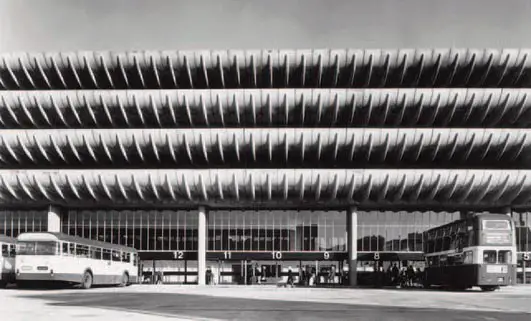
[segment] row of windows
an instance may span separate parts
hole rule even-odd
[[[80,258],[86,258],[99,259],[111,261],[122,262],[131,262],[131,259],[135,256],[127,252],[122,252],[115,250],[104,249],[98,247],[90,246],[79,244],[63,242],[61,254],[64,256],[74,256]]]
[[[0,210],[0,234],[12,237],[16,237],[20,234],[26,232],[38,232],[47,230],[47,211],[18,211]]]
[[[72,211],[68,212],[63,222],[62,231],[68,234],[105,242],[133,247],[140,250],[153,251],[167,251],[174,250],[193,251],[197,250],[197,212],[187,211],[90,211]]]
[[[208,231],[208,250],[252,251],[346,251],[346,213],[338,211],[282,211],[213,211],[209,212]]]
[[[516,241],[517,247],[519,252],[531,252],[531,213],[527,212],[521,213],[513,213],[512,216],[515,223],[516,229]]]
[[[458,265],[467,264],[481,263],[481,262],[474,262],[473,255],[473,251],[465,251],[462,253],[458,253],[454,255],[445,255],[447,254],[430,256],[426,258],[428,266],[454,266]],[[484,250],[482,253],[482,259],[483,257],[482,263],[490,264],[506,264],[511,263],[512,259],[512,251],[508,250]]]
[[[423,232],[432,228],[438,226],[454,221],[460,218],[459,212],[420,212],[360,211],[357,216],[358,218],[358,251],[366,252],[387,251],[423,251],[424,245],[427,241],[424,238]]]
[[[113,250],[95,246],[91,246],[69,242],[39,241],[19,241],[17,244],[17,249],[16,253],[19,255],[59,255],[80,258],[87,258],[119,262],[124,262],[137,264],[136,255],[125,251]]]
[[[337,251],[346,251],[346,213],[342,211],[209,211],[208,250],[226,250]],[[134,210],[112,211],[69,211],[63,221],[62,231],[69,234],[106,242],[134,247],[140,250],[161,251],[176,250],[193,251],[197,250],[197,211],[148,211]],[[459,219],[459,212],[401,212],[359,211],[358,216],[358,251],[366,252],[381,251],[422,251],[425,243],[423,231]],[[0,234],[16,237],[20,232],[47,231],[47,211],[5,211],[0,211]],[[516,235],[518,251],[531,253],[531,213],[512,213],[516,224]],[[442,249],[451,249],[454,243],[450,239]]]
[[[208,222],[208,250],[225,251],[346,251],[347,228],[346,223],[346,213],[342,211],[230,211],[210,211]],[[64,220],[63,231],[73,235],[134,247],[140,250],[158,251],[177,250],[197,251],[197,213],[188,211],[110,211],[69,211],[68,218]],[[358,212],[358,251],[423,251],[424,239],[422,232],[432,227],[447,223],[459,218],[459,213],[408,212]]]

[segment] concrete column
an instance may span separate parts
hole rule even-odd
[[[515,265],[514,265],[511,277],[511,284],[516,286],[517,282],[517,267],[516,269],[517,264]],[[512,242],[516,245],[516,226],[514,220],[511,220],[511,224],[513,231],[513,238]],[[503,213],[504,213],[512,218],[512,210],[510,207],[506,207],[502,209]],[[517,254],[517,250],[515,245],[515,251],[512,256],[518,258]]]
[[[198,210],[198,244],[197,249],[198,259],[197,263],[198,269],[198,285],[206,285],[206,256],[207,238],[207,234],[208,214],[204,206],[200,206]]]
[[[55,206],[50,205],[48,208],[47,219],[47,231],[50,232],[61,232],[61,212],[59,208]]]
[[[347,212],[347,243],[348,253],[349,275],[349,286],[357,286],[357,215],[356,208],[350,208]]]

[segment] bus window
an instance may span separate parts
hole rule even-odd
[[[433,240],[429,240],[431,241],[428,241],[427,246],[427,253],[431,253],[435,252],[435,242]]]
[[[30,241],[23,241],[18,243],[18,251],[17,251],[19,255],[56,255],[58,252],[58,243],[53,241],[40,241],[36,242]]]
[[[443,238],[437,238],[435,241],[435,248],[434,252],[438,252],[443,251]]]
[[[112,253],[112,261],[117,261],[117,262],[121,261],[121,256],[119,251],[113,250]]]
[[[498,251],[498,263],[510,263],[512,260],[512,252],[508,250]]]
[[[443,239],[442,249],[443,251],[447,251],[450,250],[451,238],[447,236],[446,235]]]
[[[463,261],[464,259],[462,255],[458,254],[459,255],[448,256],[448,265],[459,265],[463,264]]]
[[[76,256],[86,258],[90,257],[89,256],[89,247],[85,245],[76,244]]]
[[[122,262],[130,262],[130,258],[131,254],[130,253],[122,252]]]
[[[133,265],[136,266],[138,265],[138,258],[136,254],[132,254],[132,257]]]
[[[71,255],[75,255],[76,251],[75,249],[76,247],[75,243],[69,243],[69,254]]]
[[[10,251],[9,253],[10,257],[15,257],[16,255],[16,247],[13,243],[11,246],[10,244]]]
[[[58,251],[57,242],[49,242],[45,241],[47,242],[36,242],[36,255],[53,255],[57,254]]]
[[[18,254],[23,255],[35,255],[35,242],[18,242],[17,245],[17,250]]]
[[[102,259],[102,249],[100,248],[94,247],[90,247],[90,257],[94,259]]]
[[[473,262],[473,252],[471,251],[466,251],[464,252],[464,256],[463,263],[466,264],[472,264]]]
[[[486,220],[484,221],[483,222],[483,229],[488,230],[511,230],[509,221],[501,220]]]
[[[494,250],[487,250],[483,252],[483,259],[484,263],[496,263],[497,261],[496,255],[496,251]]]
[[[110,261],[111,259],[111,251],[107,249],[103,249],[102,254],[102,256],[103,260],[107,260]]]
[[[8,244],[2,244],[2,257],[8,257],[9,255],[9,249]]]
[[[69,243],[67,242],[63,242],[62,245],[62,254],[66,256],[67,255],[69,255]]]

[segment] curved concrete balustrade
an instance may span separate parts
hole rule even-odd
[[[282,89],[260,90],[138,90],[118,91],[111,90],[61,91],[0,91],[0,128],[12,129],[55,128],[123,128],[250,127],[523,127],[530,127],[531,89],[320,89]]]
[[[307,205],[357,204],[362,205],[381,204],[414,204],[420,206],[424,204],[462,206],[493,206],[498,205],[525,206],[531,199],[529,188],[531,181],[531,171],[499,170],[362,170],[247,169],[213,169],[209,170],[26,170],[0,170],[0,192],[3,203],[32,205],[45,203],[98,205],[107,204],[156,204],[191,205],[196,204],[253,205],[277,203]]]
[[[4,130],[0,138],[0,168],[44,168],[48,167],[69,168],[120,168],[133,167],[141,168],[240,167],[280,167],[347,168],[380,166],[397,167],[404,166],[431,167],[435,164],[449,168],[475,166],[506,168],[512,167],[529,168],[528,160],[531,156],[531,129],[436,129],[418,128],[414,129],[336,128],[275,128],[229,128],[225,129],[127,129],[121,130],[99,129]]]
[[[322,50],[258,50],[184,51],[78,52],[8,53],[0,55],[0,87],[5,89],[178,89],[255,88],[285,88],[289,87],[322,88],[351,88],[362,87],[383,88],[406,87],[527,87],[531,85],[529,74],[531,63],[529,57],[530,49],[398,49],[384,50],[326,49]]]

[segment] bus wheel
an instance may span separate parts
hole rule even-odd
[[[497,287],[495,286],[484,286],[480,287],[482,291],[486,292],[490,292],[496,290]]]
[[[124,287],[128,285],[129,285],[129,277],[127,273],[125,273],[122,275],[121,282],[119,285],[120,287]]]
[[[86,271],[83,275],[81,286],[84,289],[90,289],[93,283],[93,278],[92,274],[88,271]]]

